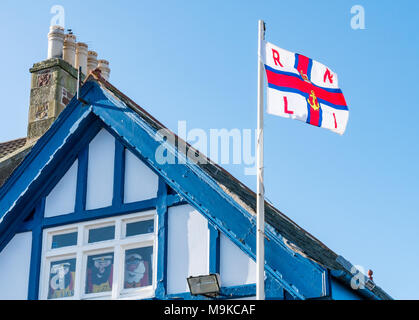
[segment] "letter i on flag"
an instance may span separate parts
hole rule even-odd
[[[324,65],[305,56],[282,49],[268,42],[263,41],[264,48],[261,53],[262,62],[264,63],[268,83],[267,94],[267,113],[283,117],[300,120],[312,125],[328,129],[339,134],[343,134],[347,124],[349,113],[347,105],[342,92],[339,87],[337,74]]]

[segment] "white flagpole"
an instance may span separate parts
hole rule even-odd
[[[264,114],[263,105],[263,71],[262,52],[265,29],[265,25],[263,20],[259,20],[258,25],[258,86],[257,97],[258,101],[257,108],[258,109],[257,114],[257,133],[258,131],[257,147],[257,214],[256,253],[256,271],[257,275],[256,284],[256,300],[265,300],[264,275],[264,264],[265,260],[264,247],[264,226],[265,222],[264,215],[264,195],[263,172],[263,118]]]

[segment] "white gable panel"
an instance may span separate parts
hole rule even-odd
[[[78,160],[76,160],[70,168],[61,179],[49,194],[46,198],[45,209],[45,217],[52,217],[60,215],[67,214],[74,212],[76,195],[77,176],[78,166]]]
[[[29,278],[30,262],[31,255],[32,235],[31,231],[24,233],[16,234],[13,238],[0,253],[0,300],[27,300]]]
[[[125,152],[125,177],[124,198],[124,202],[127,203],[144,200],[155,198],[157,196],[158,184],[158,176],[138,158],[132,153],[128,149]]]
[[[89,144],[88,168],[87,187],[86,209],[96,209],[110,206],[112,203],[113,195],[114,173],[115,141],[114,137],[103,128]]]
[[[207,220],[190,205],[183,205],[169,208],[168,223],[168,255],[167,272],[168,280],[167,285],[169,294],[176,293],[189,292],[187,281],[187,277],[191,276],[204,275],[209,273],[209,232]]]
[[[220,272],[221,284],[223,287],[230,286],[235,286],[247,284],[252,284],[256,282],[256,263],[250,258],[237,246],[228,238],[223,234],[221,234],[220,243]]]

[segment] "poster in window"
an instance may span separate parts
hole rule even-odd
[[[50,266],[49,287],[48,295],[48,299],[53,299],[69,297],[74,296],[75,267],[76,263],[76,259],[70,259],[52,262]]]
[[[142,248],[138,248],[125,251],[125,261],[124,284],[124,288],[127,289],[132,288],[136,288],[148,286],[152,284],[152,259],[153,247],[146,247]]]
[[[86,282],[86,288],[85,292],[88,294],[91,293],[97,293],[111,291],[112,289],[113,273],[114,253],[107,253],[105,254],[101,254],[88,257],[87,263]]]

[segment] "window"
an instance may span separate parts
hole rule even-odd
[[[40,299],[110,299],[149,298],[154,295],[156,272],[156,238],[155,231],[156,217],[155,210],[112,218],[96,220],[44,230],[44,245],[42,255],[42,261],[40,283]]]

